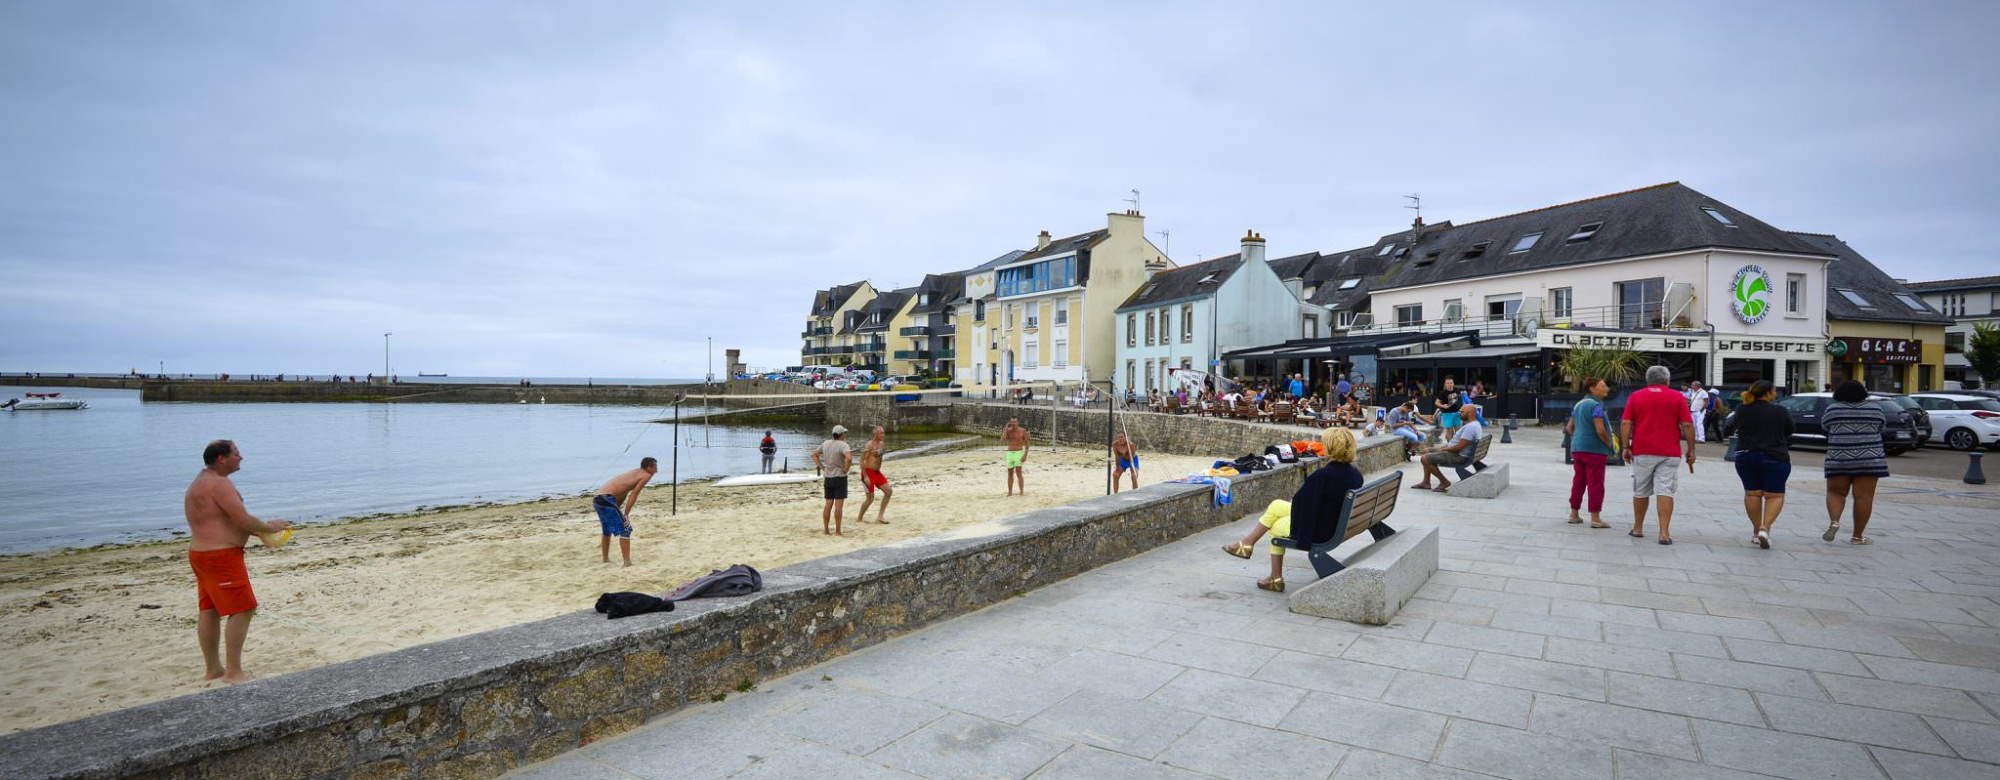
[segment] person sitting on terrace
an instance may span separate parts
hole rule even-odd
[[[1301,538],[1293,536],[1293,518],[1300,518],[1300,528],[1305,538],[1311,538],[1314,532],[1336,522],[1347,492],[1362,487],[1366,477],[1353,465],[1356,455],[1356,441],[1350,430],[1335,427],[1324,429],[1320,437],[1325,449],[1325,465],[1310,475],[1289,501],[1281,499],[1272,501],[1243,539],[1223,547],[1224,552],[1246,560],[1253,556],[1256,543],[1268,532],[1274,537]],[[1282,593],[1286,589],[1283,574],[1283,558],[1285,549],[1274,544],[1269,545],[1270,575],[1257,581],[1257,588]]]

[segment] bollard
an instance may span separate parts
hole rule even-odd
[[[1970,451],[1968,469],[1963,479],[1966,484],[1982,485],[1986,483],[1981,466],[1982,453]]]
[[[1499,443],[1508,444],[1512,443],[1511,435],[1512,427],[1503,426],[1503,435]]]
[[[1562,438],[1562,445],[1564,452],[1564,463],[1567,465],[1573,465],[1572,434],[1566,430]]]
[[[1725,462],[1733,462],[1737,460],[1738,444],[1738,438],[1735,434],[1727,438],[1726,451],[1724,458]]]

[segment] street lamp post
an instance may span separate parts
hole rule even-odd
[[[383,382],[385,385],[389,383],[390,367],[389,350],[389,339],[394,334],[386,332],[383,334],[384,342],[384,365]]]

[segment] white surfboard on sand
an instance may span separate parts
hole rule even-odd
[[[742,487],[775,485],[818,481],[819,477],[811,474],[795,473],[773,473],[745,475],[726,478],[713,483],[713,487]]]

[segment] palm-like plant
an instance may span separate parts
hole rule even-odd
[[[1640,353],[1627,349],[1605,348],[1579,348],[1566,351],[1561,359],[1561,367],[1572,392],[1582,392],[1581,383],[1585,377],[1595,376],[1603,378],[1614,386],[1631,382],[1639,376],[1643,359]]]

